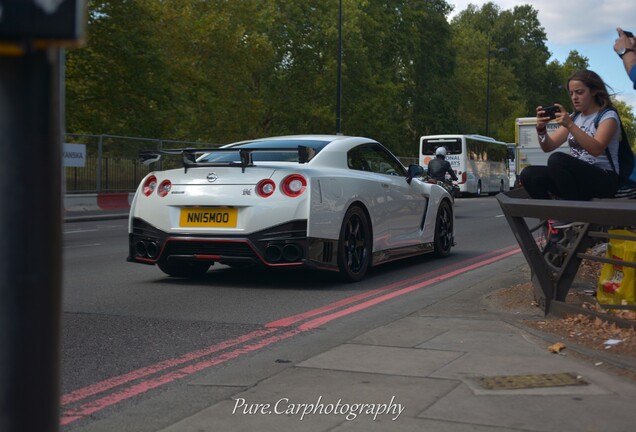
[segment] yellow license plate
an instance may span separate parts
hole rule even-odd
[[[235,228],[237,225],[237,208],[182,208],[180,214],[180,227],[211,227],[215,228],[219,227],[228,228]]]

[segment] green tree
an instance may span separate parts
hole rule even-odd
[[[486,111],[488,110],[488,123],[489,135],[501,140],[512,141],[514,132],[513,126],[515,117],[520,117],[523,111],[523,99],[518,96],[521,91],[518,78],[514,71],[518,49],[507,41],[504,36],[500,8],[492,3],[487,3],[480,9],[472,5],[455,17],[452,23],[454,45],[458,47],[457,67],[454,79],[461,95],[461,103],[459,107],[459,127],[461,133],[486,133]],[[514,33],[514,27],[507,30]],[[490,75],[488,72],[490,62]]]
[[[164,119],[162,107],[169,103],[171,95],[165,78],[166,60],[160,48],[152,38],[156,16],[150,5],[152,0],[124,1],[103,1],[95,0],[90,2],[91,6],[88,23],[88,42],[85,48],[70,51],[66,65],[67,83],[67,127],[69,131],[80,133],[101,133],[153,137],[162,136]]]
[[[418,2],[421,8],[415,23],[415,32],[410,49],[413,53],[413,85],[410,90],[413,103],[412,122],[413,132],[410,139],[418,143],[418,135],[454,132],[457,131],[459,98],[460,94],[453,78],[454,73],[457,65],[456,60],[457,52],[452,43],[452,32],[447,20],[447,16],[450,11],[450,6],[444,1],[438,2]]]
[[[534,112],[535,107],[544,103],[545,97],[550,91],[552,84],[546,65],[550,57],[550,53],[546,46],[547,36],[538,18],[538,11],[529,5],[522,5],[502,12],[496,21],[493,33],[493,40],[500,45],[508,48],[507,65],[511,67],[515,77],[517,86],[516,93],[516,99],[522,106],[521,113]]]
[[[265,29],[273,21],[272,8],[256,0],[243,0],[239,2],[230,2],[223,0],[200,1],[192,0],[169,0],[161,3],[166,18],[165,27],[156,36],[172,60],[169,67],[169,85],[173,88],[174,99],[170,110],[178,121],[174,123],[173,136],[178,139],[221,143],[260,136],[267,127],[265,118],[269,109],[266,100],[267,83],[274,65],[274,50]]]
[[[266,132],[271,134],[288,133],[335,133],[335,120],[337,45],[337,30],[338,8],[337,2],[291,2],[283,0],[275,0],[274,5],[274,18],[268,33],[273,49],[273,61],[265,91],[266,103],[270,106],[269,114],[264,123],[267,127]]]
[[[418,137],[422,134],[447,131],[455,127],[457,107],[456,93],[452,81],[452,74],[454,67],[454,52],[451,47],[450,27],[446,19],[451,7],[444,1],[404,0],[390,3],[372,2],[360,2],[361,8],[346,28],[344,87],[345,127],[344,132],[375,137],[386,144],[395,152],[405,156],[416,156]]]

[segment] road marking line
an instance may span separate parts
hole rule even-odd
[[[307,330],[314,329],[336,319],[368,308],[375,305],[391,299],[411,292],[466,272],[483,266],[520,252],[520,249],[516,249],[497,256],[454,271],[445,275],[439,276],[424,282],[391,292],[382,296],[369,300],[346,309],[341,310],[332,314],[321,317],[300,325],[298,328],[302,330]]]
[[[64,406],[78,401],[113,388],[161,371],[199,358],[247,341],[273,333],[275,329],[266,329],[264,330],[257,330],[235,338],[195,351],[185,354],[179,357],[163,361],[150,366],[144,367],[122,375],[107,379],[80,389],[76,390],[61,397],[61,405]]]
[[[385,287],[375,289],[361,294],[346,298],[330,304],[305,312],[292,316],[284,318],[265,324],[265,328],[276,327],[286,327],[303,320],[338,308],[381,293],[386,292],[403,285],[407,284],[411,284],[421,280],[431,278],[435,274],[444,273],[452,269],[460,268],[465,270],[467,262],[480,261],[494,254],[499,254],[507,252],[511,248],[518,248],[514,245],[474,257],[466,260],[460,263],[452,264],[436,270],[402,281],[394,283]]]
[[[100,230],[96,229],[77,229],[79,230],[75,230],[63,231],[63,234],[73,234],[91,232],[95,232]]]
[[[195,373],[226,362],[249,352],[255,351],[280,341],[295,336],[303,331],[297,329],[293,329],[279,335],[274,335],[255,343],[247,345],[237,349],[165,374],[158,377],[143,381],[121,391],[114,393],[65,412],[61,416],[60,424],[64,426],[101,410],[148,391],[161,386],[186,377]]]
[[[62,248],[66,249],[79,248],[86,247],[90,247],[101,246],[101,243],[93,243],[91,244],[85,244],[69,246],[65,246]]]

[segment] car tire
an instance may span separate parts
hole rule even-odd
[[[351,206],[346,213],[341,227],[338,245],[338,256],[337,261],[341,278],[348,282],[356,282],[364,278],[370,264],[371,259],[372,247],[371,229],[370,224],[364,211],[359,206]]]
[[[195,262],[183,261],[181,262],[159,262],[157,264],[161,271],[172,277],[187,277],[191,278],[201,276],[207,272],[211,264],[207,262]]]
[[[451,207],[447,201],[442,201],[438,209],[436,219],[434,241],[434,252],[435,256],[442,258],[449,256],[454,242],[453,235],[453,220]]]

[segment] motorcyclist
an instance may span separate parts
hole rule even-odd
[[[447,152],[445,147],[441,146],[436,149],[435,153],[436,157],[429,162],[428,167],[428,175],[432,178],[436,180],[441,182],[445,182],[446,173],[448,173],[453,181],[457,181],[458,179],[456,175],[452,169],[450,163],[447,161],[445,159]]]

